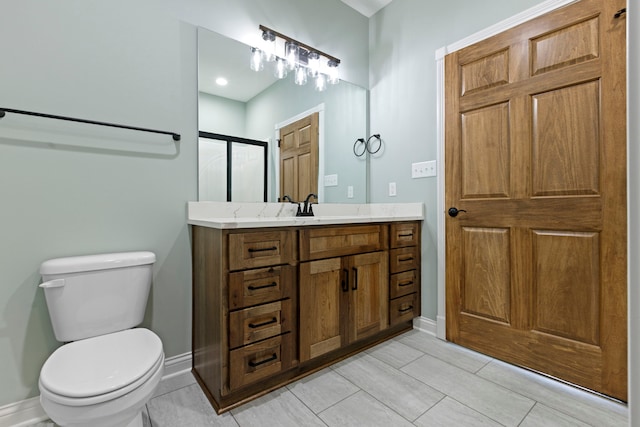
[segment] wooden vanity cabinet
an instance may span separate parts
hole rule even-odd
[[[420,255],[418,222],[268,228],[264,229],[219,229],[192,225],[193,265],[193,374],[218,414],[411,328],[413,316],[419,315],[419,281]]]

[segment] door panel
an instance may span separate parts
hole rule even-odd
[[[509,262],[510,254],[510,235],[508,229],[470,228],[463,228],[464,252],[470,256],[465,258],[464,271],[464,284],[462,310],[467,313],[508,323],[510,322],[510,266]]]
[[[599,129],[600,105],[600,86],[597,80],[550,91],[532,96],[533,110],[532,148],[533,196],[595,194],[599,193],[600,148],[601,138]]]
[[[352,274],[350,296],[350,309],[351,328],[348,341],[353,342],[374,334],[387,328],[389,323],[389,305],[388,252],[375,252],[350,257],[349,261]]]
[[[347,304],[344,300],[347,295],[341,288],[342,274],[342,262],[340,257],[330,259],[300,263],[300,282],[299,296],[300,318],[299,322],[300,332],[300,361],[303,362],[320,355],[339,348],[346,343],[343,311]]]
[[[539,331],[594,345],[599,344],[599,309],[600,305],[599,254],[599,233],[575,233],[534,231],[534,263],[536,267],[534,281],[534,306],[535,321],[532,329]]]
[[[497,197],[508,197],[510,192],[510,172],[509,107],[508,102],[463,113],[462,118],[461,144],[462,170],[462,198]]]
[[[625,0],[581,0],[446,56],[445,61],[445,206],[466,210],[446,221],[446,271],[447,339],[515,364],[522,365],[623,400],[627,399],[626,352],[626,163],[625,21],[612,16],[625,5]]]

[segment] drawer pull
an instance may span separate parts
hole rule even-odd
[[[249,252],[251,253],[258,252],[272,251],[277,250],[277,247],[275,246],[267,248],[249,248],[248,251]]]
[[[402,309],[397,310],[401,313],[403,313],[413,310],[413,306],[412,305],[408,307],[403,309]]]
[[[405,258],[399,258],[398,261],[400,262],[404,262],[413,261],[414,258],[412,257],[409,257]]]
[[[406,234],[399,234],[398,237],[413,237],[413,233],[408,233]]]
[[[272,282],[272,283],[260,286],[256,286],[250,285],[249,284],[248,289],[252,291],[257,290],[273,287],[277,287],[277,283],[276,282]]]
[[[255,323],[249,323],[248,326],[253,329],[265,326],[270,324],[277,323],[277,318],[273,317],[272,319],[265,322],[259,323],[253,324]]]
[[[256,367],[269,362],[276,360],[278,357],[276,353],[273,353],[270,357],[258,362],[257,362],[254,360],[249,361],[248,364],[251,367]]]
[[[358,269],[355,267],[352,268],[354,275],[354,280],[352,290],[357,290],[358,286]]]
[[[399,287],[403,287],[411,285],[415,282],[412,281],[408,281],[404,282],[398,284]]]

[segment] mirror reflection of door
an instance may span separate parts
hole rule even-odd
[[[297,201],[302,201],[311,193],[318,194],[319,146],[319,137],[318,133],[319,113],[316,112],[280,129],[279,142],[280,175],[279,192],[279,201],[285,194]]]

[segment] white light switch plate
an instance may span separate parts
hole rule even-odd
[[[325,175],[324,178],[324,185],[325,187],[336,186],[338,185],[338,176],[337,174],[333,174],[331,175]]]
[[[394,182],[390,182],[388,185],[388,195],[391,196],[395,196],[397,195],[396,188],[396,183]]]
[[[428,161],[412,163],[411,175],[413,179],[417,178],[428,177],[436,176],[436,160],[431,160],[433,161]]]
[[[347,198],[353,198],[354,196],[354,187],[352,186],[348,186],[347,189]]]

